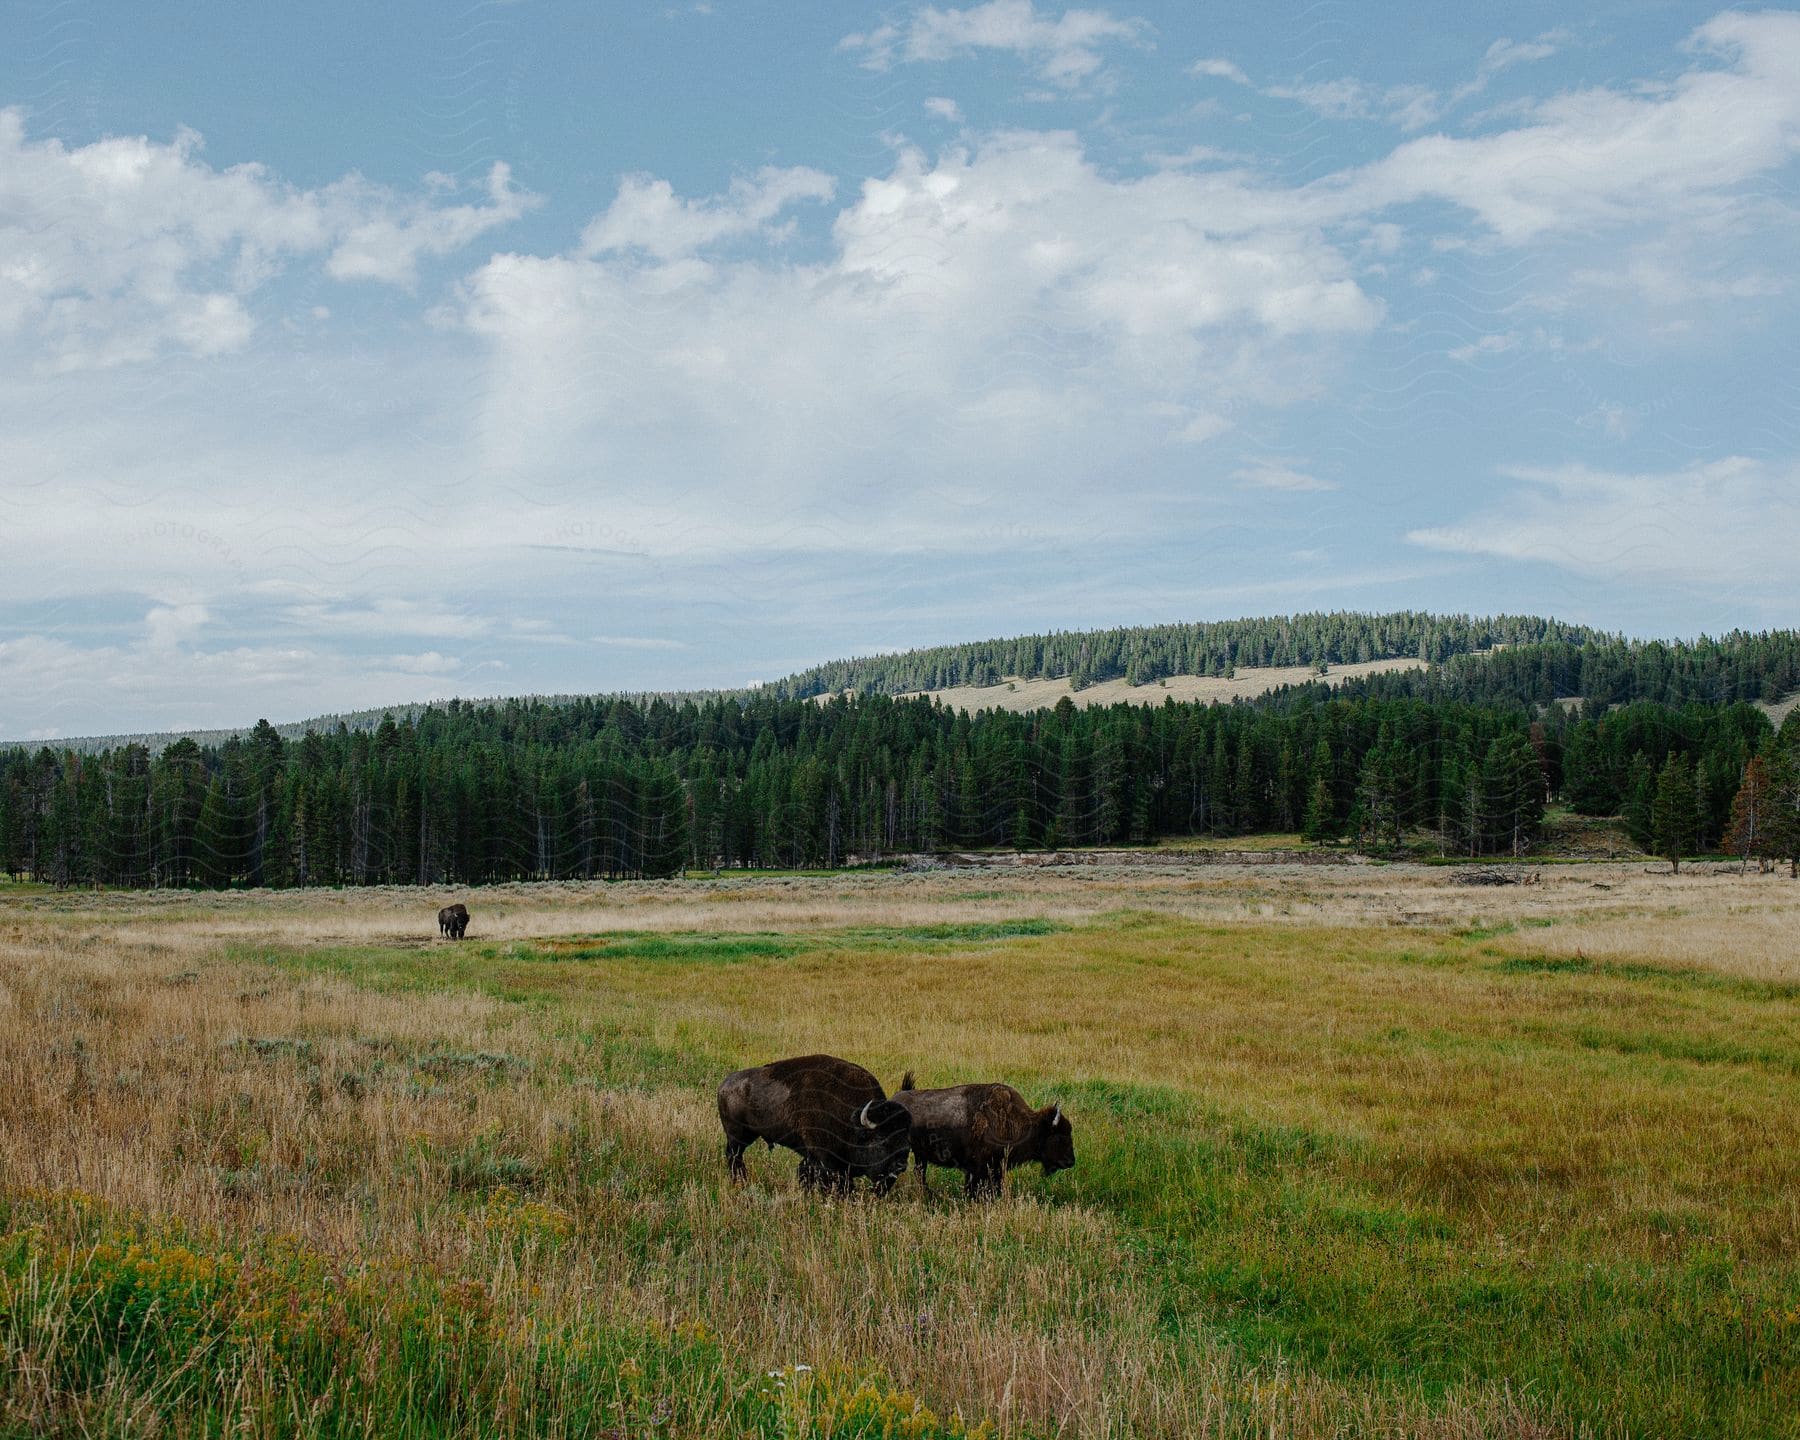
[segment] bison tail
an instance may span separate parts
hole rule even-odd
[[[904,1075],[901,1083],[899,1087],[900,1091],[911,1091],[916,1089],[914,1071],[908,1070]]]

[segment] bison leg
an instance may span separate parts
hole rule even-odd
[[[1002,1186],[1001,1166],[997,1161],[979,1164],[967,1172],[965,1186],[967,1196],[972,1200],[991,1200],[999,1197]]]
[[[921,1192],[923,1196],[930,1197],[932,1193],[928,1179],[928,1162],[921,1156],[915,1156],[915,1165],[919,1178]]]
[[[726,1131],[725,1153],[728,1175],[734,1182],[747,1180],[747,1170],[744,1159],[744,1153],[748,1146],[755,1142],[756,1136],[745,1131],[728,1127]]]

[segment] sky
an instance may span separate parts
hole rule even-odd
[[[454,696],[740,686],[835,657],[1029,632],[1331,609],[1547,614],[1642,636],[1800,625],[1800,11],[1608,0],[1580,7],[1346,3],[892,6],[759,0],[179,6],[16,0],[0,11],[0,739],[235,725]]]

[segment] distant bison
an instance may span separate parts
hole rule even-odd
[[[438,916],[441,935],[460,940],[463,936],[469,922],[469,912],[464,904],[458,903],[440,909]]]
[[[911,1122],[911,1149],[920,1174],[921,1188],[928,1191],[928,1167],[934,1164],[964,1171],[966,1192],[970,1198],[992,1198],[1000,1193],[1004,1171],[1022,1164],[1039,1163],[1046,1176],[1075,1164],[1071,1122],[1056,1105],[1034,1110],[1013,1087],[998,1083],[968,1084],[935,1090],[916,1090],[912,1072],[907,1073],[893,1099],[908,1111]]]
[[[729,1173],[737,1180],[745,1177],[744,1151],[758,1140],[795,1151],[802,1158],[798,1176],[805,1187],[847,1192],[856,1178],[867,1178],[876,1194],[886,1194],[906,1168],[912,1126],[906,1109],[886,1097],[876,1077],[858,1065],[827,1055],[809,1055],[733,1072],[719,1085],[718,1103]]]

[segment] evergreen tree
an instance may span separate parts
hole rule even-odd
[[[1740,785],[1734,798],[1724,842],[1726,852],[1740,856],[1740,871],[1746,870],[1752,857],[1757,859],[1760,869],[1766,870],[1773,853],[1770,847],[1771,794],[1768,766],[1759,754],[1747,762]]]
[[[1659,774],[1652,808],[1651,829],[1655,853],[1669,859],[1673,870],[1678,873],[1681,856],[1694,853],[1697,847],[1699,822],[1697,794],[1692,767],[1684,755],[1672,753]]]
[[[1622,812],[1622,821],[1628,835],[1641,851],[1652,851],[1654,844],[1652,814],[1656,790],[1656,775],[1646,754],[1640,750],[1633,755],[1626,783],[1626,797]]]
[[[1515,857],[1522,856],[1541,830],[1544,809],[1541,760],[1526,735],[1513,732],[1492,741],[1482,767],[1483,849],[1492,852],[1506,852]]]
[[[1790,714],[1777,740],[1771,742],[1768,753],[1768,787],[1769,793],[1768,844],[1772,857],[1789,859],[1791,878],[1800,878],[1800,719],[1800,709]]]

